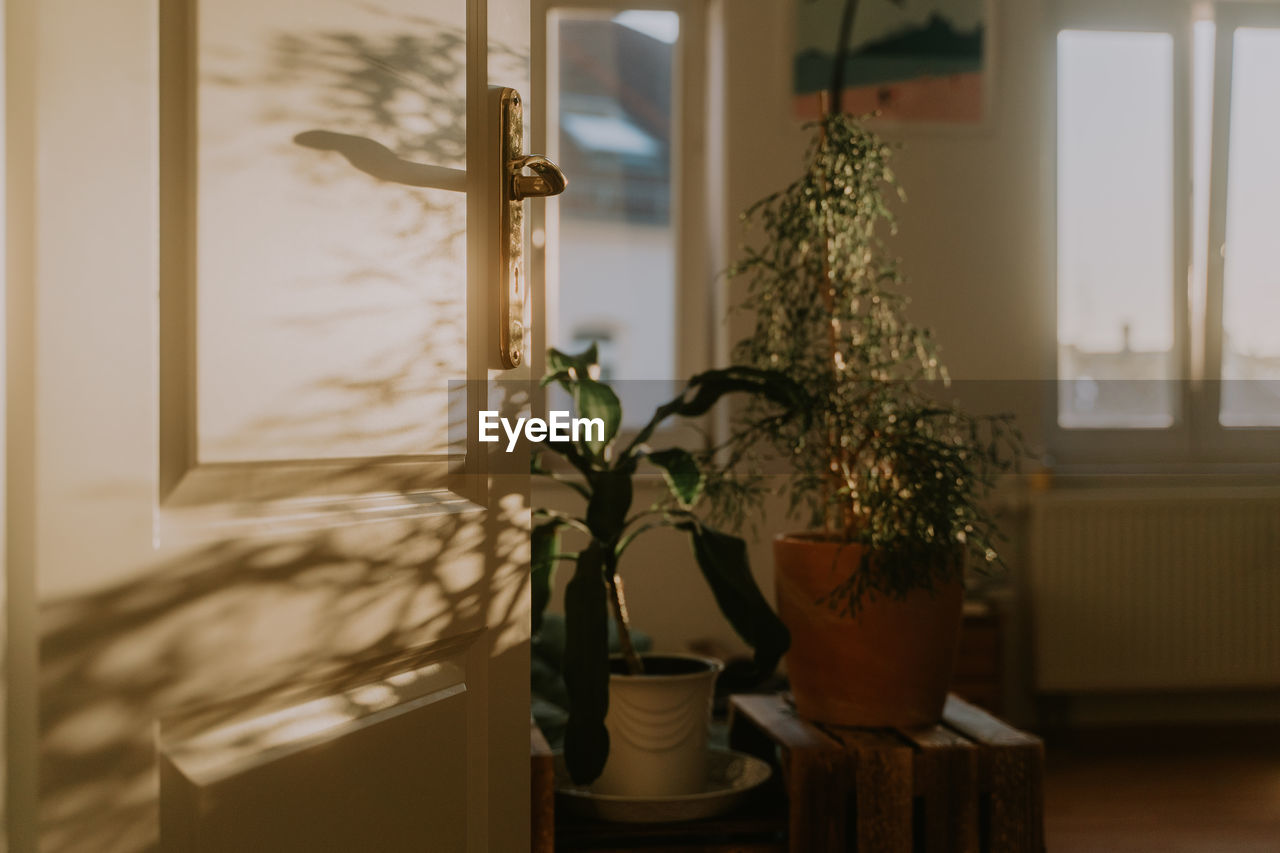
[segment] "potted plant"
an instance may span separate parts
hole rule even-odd
[[[939,720],[951,676],[959,630],[967,556],[983,566],[998,562],[995,521],[983,503],[998,477],[1021,455],[1020,439],[1008,417],[976,417],[941,399],[947,380],[930,333],[907,320],[899,264],[881,240],[894,226],[885,195],[895,188],[889,147],[859,121],[836,110],[811,125],[815,132],[804,173],[790,186],[761,200],[743,215],[748,225],[764,229],[731,273],[746,286],[740,306],[754,312],[754,325],[734,353],[739,363],[781,371],[813,396],[813,418],[760,429],[749,404],[733,438],[740,460],[767,454],[789,462],[791,507],[808,512],[811,529],[775,540],[777,603],[793,638],[786,662],[798,711],[809,718],[850,725],[922,725]]]
[[[568,470],[550,471],[539,454],[533,455],[533,472],[551,478],[581,496],[585,511],[577,515],[537,508],[532,539],[533,627],[537,633],[553,587],[553,572],[558,561],[572,561],[575,571],[564,592],[564,647],[562,669],[570,707],[564,741],[566,765],[575,784],[592,783],[600,793],[658,796],[696,792],[707,781],[706,727],[718,662],[691,656],[638,654],[633,641],[619,563],[639,535],[663,526],[688,533],[694,558],[720,609],[741,638],[754,649],[753,663],[761,678],[770,674],[788,645],[788,633],[759,590],[750,571],[743,540],[709,526],[697,512],[707,493],[729,482],[718,477],[712,449],[694,453],[679,447],[651,448],[657,428],[669,418],[703,416],[724,394],[745,393],[758,400],[759,428],[781,423],[803,408],[800,388],[774,371],[745,367],[708,371],[691,378],[682,394],[659,408],[635,436],[621,436],[622,405],[611,387],[597,380],[597,354],[594,346],[578,356],[550,350],[543,385],[555,383],[570,394],[578,417],[603,420],[603,433],[584,432],[576,441],[548,442],[545,449],[563,459]],[[660,473],[667,487],[665,497],[649,507],[633,511],[634,481],[645,465]],[[560,551],[560,533],[567,527],[586,535],[585,544],[575,554]],[[608,649],[611,615],[622,653],[612,660]]]

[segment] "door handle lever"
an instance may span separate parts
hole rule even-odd
[[[551,196],[564,192],[568,182],[560,168],[544,156],[523,154],[523,109],[520,95],[512,88],[495,88],[492,95],[499,138],[495,151],[498,183],[500,188],[497,243],[499,248],[498,337],[497,366],[503,369],[519,367],[529,346],[526,313],[528,287],[524,270],[524,199]],[[534,174],[525,174],[526,169]]]
[[[517,201],[534,197],[544,197],[557,195],[565,191],[568,181],[559,167],[543,155],[527,155],[510,160],[511,198]],[[522,174],[526,168],[536,173],[531,176]]]

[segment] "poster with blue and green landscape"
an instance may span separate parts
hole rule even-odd
[[[877,113],[886,118],[928,121],[975,122],[982,119],[985,107],[985,67],[988,51],[987,0],[856,0],[844,68],[841,104],[844,111],[859,114]],[[839,52],[840,25],[849,0],[799,0],[796,30],[795,75],[796,110],[802,117],[818,116],[832,87],[835,58]]]

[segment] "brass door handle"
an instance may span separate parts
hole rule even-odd
[[[513,200],[522,200],[526,198],[553,196],[564,192],[568,182],[560,168],[543,155],[527,155],[510,160],[509,167],[511,183],[510,193]],[[532,176],[523,175],[524,169],[529,169],[536,173]]]
[[[512,88],[494,88],[493,95],[499,139],[496,153],[499,191],[498,242],[500,254],[498,365],[503,369],[515,368],[522,362],[526,348],[525,308],[527,296],[527,283],[524,271],[524,199],[557,195],[565,190],[568,182],[560,168],[544,156],[523,154],[523,120],[521,97]],[[526,168],[534,173],[526,176]]]

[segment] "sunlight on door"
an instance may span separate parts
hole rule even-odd
[[[204,463],[441,453],[440,437],[447,434],[447,404],[440,377],[464,377],[466,236],[458,227],[465,212],[465,4],[441,5],[439,20],[422,20],[411,2],[364,8],[333,0],[310,4],[303,28],[293,7],[231,0],[199,6],[199,111],[194,144],[197,160],[197,333],[199,456]]]

